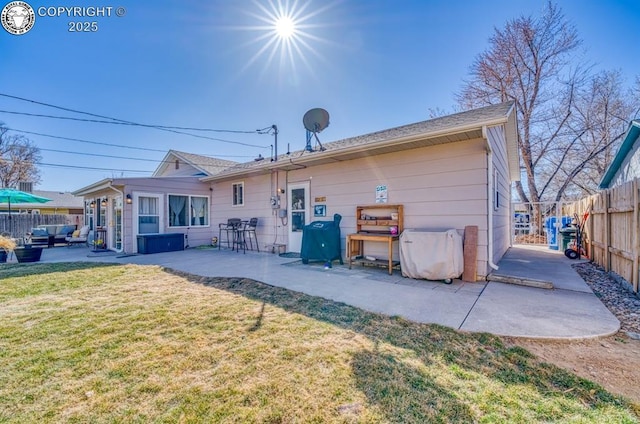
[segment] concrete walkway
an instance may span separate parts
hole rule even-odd
[[[391,276],[383,268],[354,266],[350,271],[346,265],[335,265],[325,270],[322,263],[303,264],[297,258],[284,258],[271,253],[248,252],[244,254],[222,249],[190,249],[185,251],[144,255],[119,255],[112,252],[93,253],[84,247],[58,247],[43,250],[42,262],[90,261],[118,263],[153,264],[207,277],[241,277],[254,279],[268,284],[334,300],[375,312],[400,316],[420,323],[434,323],[465,331],[484,332],[514,337],[576,339],[604,336],[617,333],[620,323],[599,300],[571,267],[574,262],[566,258],[560,253],[540,248],[513,247],[498,264],[500,273],[549,281],[553,283],[554,289],[533,288],[489,281],[472,283],[456,280],[450,285],[436,282],[403,278],[398,270]]]

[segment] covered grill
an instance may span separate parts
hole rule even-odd
[[[400,236],[400,253],[402,276],[416,279],[443,280],[449,282],[463,273],[464,269],[463,243],[462,238],[455,229],[442,232],[431,232],[411,230],[405,230]]]
[[[315,221],[303,227],[303,233],[301,251],[300,255],[303,263],[307,263],[311,260],[319,260],[324,261],[330,268],[332,260],[339,260],[341,265],[343,262],[341,252],[340,227],[341,215],[335,213],[333,221]]]

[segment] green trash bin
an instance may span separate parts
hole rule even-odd
[[[561,243],[561,251],[564,252],[572,241],[575,240],[577,230],[576,229],[576,228],[569,227],[565,227],[561,229],[560,228],[559,232],[562,238]]]

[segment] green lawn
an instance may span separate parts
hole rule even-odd
[[[28,423],[59,422],[128,422],[289,423],[561,422],[632,423],[638,420],[640,407],[610,393],[593,383],[538,360],[522,348],[504,345],[500,338],[485,334],[465,334],[439,326],[417,324],[398,318],[383,316],[331,301],[261,284],[252,280],[201,278],[151,266],[88,264],[1,265],[0,271],[0,422]]]

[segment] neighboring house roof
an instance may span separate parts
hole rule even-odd
[[[502,124],[506,124],[507,132],[506,136],[511,181],[519,180],[519,153],[517,143],[516,113],[514,103],[510,101],[428,120],[368,134],[322,144],[325,150],[310,152],[302,150],[278,156],[278,161],[255,161],[237,164],[211,176],[202,178],[203,181],[217,181],[239,177],[243,175],[263,173],[274,169],[296,169],[302,166],[316,165],[415,148],[481,138],[485,127]]]
[[[177,160],[181,161],[196,169],[200,174],[196,176],[210,176],[215,175],[230,167],[238,164],[238,162],[220,159],[212,157],[173,150],[169,150],[158,167],[151,176],[154,177],[158,177],[163,175],[167,169],[174,165],[176,159]]]
[[[620,169],[628,155],[633,150],[633,146],[640,137],[640,121],[633,120],[630,124],[625,137],[612,162],[606,171],[599,185],[599,187],[604,189],[609,188],[613,179]]]
[[[33,190],[32,194],[50,199],[51,201],[44,203],[37,204],[31,203],[11,203],[12,208],[45,209],[80,209],[84,208],[84,203],[83,198],[76,196],[69,192],[48,191],[42,190]]]

